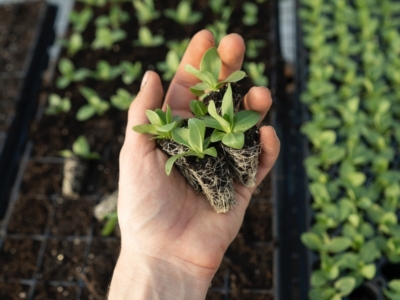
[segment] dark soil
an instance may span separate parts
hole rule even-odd
[[[120,243],[115,234],[106,238],[100,236],[102,225],[93,216],[93,208],[104,194],[114,192],[118,185],[118,169],[119,153],[124,140],[127,113],[112,108],[102,116],[96,116],[85,122],[75,120],[76,111],[87,102],[78,91],[81,86],[88,86],[97,91],[102,98],[107,100],[120,88],[124,88],[134,95],[139,92],[139,82],[126,86],[119,77],[109,82],[98,82],[90,78],[80,83],[74,83],[64,90],[59,90],[54,86],[43,88],[43,95],[51,92],[73,99],[71,112],[54,116],[43,116],[31,126],[30,137],[33,143],[31,158],[26,167],[19,195],[14,205],[4,241],[0,240],[0,299],[20,299],[20,293],[28,294],[29,287],[21,284],[5,283],[5,279],[22,280],[34,280],[34,299],[104,299],[120,249]],[[269,176],[257,189],[245,217],[243,226],[236,239],[229,249],[213,281],[207,299],[274,299],[270,294],[273,288],[273,252],[274,248],[272,228],[271,180]],[[114,65],[124,60],[133,62],[141,60],[144,69],[154,69],[157,62],[164,61],[168,48],[164,45],[152,49],[136,47],[133,52],[131,44],[137,37],[137,21],[133,13],[131,20],[122,26],[128,35],[127,39],[116,44],[111,52],[86,48],[71,58],[76,66],[94,70],[98,60],[103,59]],[[90,164],[88,174],[79,200],[69,200],[61,197],[62,159],[57,155],[61,149],[70,149],[77,136],[84,134],[91,145],[91,150],[99,153],[103,158]],[[204,18],[199,24],[183,27],[162,16],[148,25],[154,34],[164,34],[166,39],[179,40],[192,35],[214,21],[207,1],[193,1],[194,8],[203,12]],[[245,40],[269,38],[269,22],[272,11],[270,1],[259,5],[259,24],[249,27],[242,26],[241,21],[243,0],[234,2],[235,10],[231,18],[231,26],[228,31],[242,34]],[[255,60],[266,63],[268,77],[270,73],[271,45],[267,43]],[[159,10],[176,6],[178,0],[156,1]],[[82,33],[87,41],[94,40],[95,29],[92,24]],[[243,96],[251,85],[249,78],[245,78],[237,89]],[[96,16],[108,11],[109,7],[94,9]],[[128,2],[122,5],[126,11],[132,12],[132,4]],[[75,9],[82,10],[83,4],[77,1]],[[2,15],[0,9],[0,21],[8,22]],[[18,67],[18,63],[10,61],[14,69]],[[163,82],[164,88],[168,87],[169,82]],[[0,35],[0,48],[3,42]],[[67,56],[64,50],[61,56]]]

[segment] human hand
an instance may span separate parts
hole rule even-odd
[[[224,253],[239,231],[247,207],[255,187],[247,188],[235,182],[237,206],[226,214],[216,214],[204,195],[197,195],[192,188],[175,168],[168,177],[165,173],[164,166],[168,158],[166,154],[158,148],[154,140],[149,140],[149,135],[138,134],[132,130],[133,126],[149,122],[144,111],[157,109],[162,105],[163,93],[160,78],[156,73],[148,71],[143,78],[141,90],[129,110],[125,141],[120,154],[120,169],[118,215],[122,238],[121,245],[121,253],[114,274],[110,290],[110,299],[156,299],[157,295],[163,299],[204,299],[210,283],[222,260]],[[190,116],[189,101],[194,98],[189,88],[199,81],[184,70],[186,63],[198,67],[205,51],[214,45],[214,39],[210,31],[204,30],[196,34],[191,41],[167,93],[163,106],[170,105],[174,115],[186,117]],[[240,35],[230,34],[221,40],[218,51],[223,63],[221,74],[221,80],[242,67],[245,48],[244,43]],[[262,145],[257,180],[257,186],[270,170],[275,162],[279,152],[280,144],[273,127],[263,125],[260,129],[260,141]],[[272,104],[270,93],[265,87],[253,87],[244,98],[245,108],[260,112],[263,118]]]

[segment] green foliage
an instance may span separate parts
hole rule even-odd
[[[217,44],[221,41],[222,38],[227,35],[229,26],[230,24],[229,22],[232,11],[233,10],[229,7],[225,7],[222,13],[221,19],[215,19],[213,23],[206,26],[206,29],[210,30],[213,34],[215,40]]]
[[[90,147],[88,142],[85,136],[81,135],[75,140],[75,141],[72,146],[72,151],[67,149],[63,150],[60,151],[60,156],[67,158],[75,156],[85,159],[89,160],[92,159],[100,159],[101,157],[98,153],[90,151]]]
[[[126,37],[126,32],[123,30],[118,28],[114,29],[112,29],[105,27],[100,27],[96,29],[96,36],[94,40],[91,45],[91,48],[95,50],[104,48],[110,51],[114,44],[125,39]]]
[[[250,26],[255,25],[258,21],[258,16],[257,18],[258,12],[258,8],[256,4],[249,2],[244,2],[242,6],[243,12],[244,12],[244,16],[242,17],[242,21],[246,26]]]
[[[139,21],[140,25],[143,25],[148,23],[160,17],[160,12],[156,10],[153,0],[133,0],[132,2],[134,7],[136,11],[136,16]]]
[[[259,50],[266,46],[266,44],[265,40],[253,39],[246,42],[246,57],[252,59],[256,58],[260,55]]]
[[[201,12],[193,11],[191,2],[188,0],[182,0],[184,1],[180,1],[176,9],[177,10],[172,9],[168,9],[164,10],[164,15],[169,18],[182,25],[194,24],[201,20],[202,18],[202,14]]]
[[[268,84],[268,78],[264,75],[265,69],[265,64],[262,62],[257,63],[255,62],[244,63],[244,67],[246,71],[251,79],[254,85],[261,86],[267,86]]]
[[[172,40],[167,41],[166,44],[169,49],[177,53],[180,58],[182,58],[189,44],[190,40],[186,38],[180,41]]]
[[[155,111],[149,110],[146,111],[146,114],[151,124],[147,124],[137,125],[132,128],[135,132],[154,135],[154,139],[172,139],[172,130],[181,126],[183,120],[178,116],[172,116],[172,112],[169,106],[167,106],[166,113],[160,109],[156,109]]]
[[[90,73],[90,71],[86,69],[82,68],[76,70],[74,65],[73,64],[70,60],[66,58],[63,58],[59,60],[58,68],[61,74],[62,75],[57,78],[56,84],[57,88],[62,89],[66,88],[72,82],[76,82],[83,81]]]
[[[77,111],[76,115],[76,119],[79,121],[84,121],[89,119],[93,116],[97,114],[97,115],[102,116],[110,107],[109,103],[103,99],[101,99],[95,91],[87,87],[81,87],[80,92],[84,97],[87,100],[88,104],[84,105]]]
[[[199,158],[204,158],[205,154],[213,157],[217,157],[217,150],[213,147],[208,147],[210,143],[210,139],[208,138],[205,139],[205,130],[206,126],[202,120],[192,118],[188,120],[188,128],[175,128],[172,132],[172,136],[175,141],[187,147],[189,150],[179,154],[170,157],[167,161],[165,167],[166,174],[169,175],[176,160],[184,156],[195,156]]]
[[[222,103],[221,116],[217,113],[215,104],[213,100],[210,101],[208,108],[208,113],[212,116],[204,119],[204,121],[207,126],[215,129],[211,136],[211,142],[221,141],[226,146],[236,149],[243,149],[245,139],[244,132],[256,125],[260,119],[260,115],[258,112],[247,110],[240,111],[235,114],[233,105],[232,92],[230,85],[228,87],[224,95]]]
[[[97,80],[109,81],[114,79],[120,75],[121,74],[121,70],[120,66],[111,66],[107,61],[103,60],[99,60],[96,66],[96,70],[91,72],[91,77],[95,78]]]
[[[134,46],[151,47],[156,47],[162,45],[164,42],[164,37],[161,35],[153,35],[149,28],[145,26],[141,26],[139,29],[138,34],[138,39],[133,42]]]
[[[111,102],[112,106],[120,110],[124,110],[122,111],[128,110],[131,103],[134,99],[137,96],[130,94],[127,90],[120,88],[117,91],[116,95],[111,96]]]
[[[67,48],[67,52],[68,56],[72,57],[73,56],[79,51],[83,48],[84,45],[82,36],[79,32],[76,32],[72,33],[68,40],[61,40],[61,44],[65,47]]]
[[[102,15],[96,18],[95,23],[96,27],[110,27],[114,29],[116,29],[120,28],[122,24],[127,22],[130,18],[128,13],[122,10],[120,6],[115,4],[110,8],[109,13],[109,15]]]
[[[225,7],[226,0],[213,0],[208,3],[214,15],[218,15],[224,13],[222,12],[226,9],[226,5]]]
[[[112,233],[115,229],[118,223],[118,215],[116,211],[111,213],[110,213],[105,216],[104,219],[106,222],[102,229],[101,234],[103,236],[108,236],[112,234]]]
[[[72,11],[69,17],[70,23],[72,27],[73,32],[81,33],[82,32],[87,28],[87,26],[92,19],[93,17],[93,10],[91,7],[87,6],[79,12],[77,11]]]
[[[102,7],[103,6],[107,3],[107,0],[78,0],[78,1],[83,3],[87,5]]]
[[[120,69],[122,73],[122,81],[126,84],[128,85],[132,83],[140,77],[142,73],[142,63],[139,61],[132,63],[128,61],[122,61],[120,64]]]
[[[174,75],[176,72],[179,66],[180,60],[179,54],[175,51],[174,50],[170,50],[167,54],[166,59],[165,61],[157,63],[157,69],[164,73],[162,75],[163,80],[167,81],[171,80]]]
[[[388,288],[384,289],[383,291],[385,296],[390,300],[399,300],[400,298],[400,280],[391,280],[388,285]]]
[[[57,115],[61,113],[66,113],[70,111],[71,107],[71,103],[69,98],[65,97],[66,98],[61,98],[59,95],[55,94],[50,94],[49,97],[48,103],[48,107],[46,108],[45,113],[47,115]]]
[[[206,51],[201,61],[199,70],[188,64],[185,66],[185,70],[189,73],[195,76],[203,82],[197,84],[190,89],[192,93],[198,96],[201,96],[207,92],[205,91],[214,91],[219,90],[220,87],[227,83],[237,82],[247,75],[242,71],[235,71],[224,80],[222,81],[218,81],[221,68],[222,62],[220,58],[216,47],[212,47]]]

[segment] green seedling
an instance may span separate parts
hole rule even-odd
[[[142,63],[139,61],[132,63],[128,61],[123,61],[120,63],[120,67],[122,74],[122,81],[126,84],[128,85],[132,83],[140,77],[142,73]]]
[[[66,40],[61,40],[61,44],[65,47],[67,48],[67,52],[68,56],[72,57],[73,56],[79,51],[83,48],[84,45],[82,36],[79,32],[75,32],[71,34],[71,36]]]
[[[207,92],[212,91],[218,91],[221,87],[227,83],[237,82],[246,76],[245,72],[241,71],[235,71],[224,80],[220,81],[218,80],[222,64],[221,58],[220,58],[216,47],[212,47],[206,51],[201,61],[199,70],[188,64],[185,66],[185,70],[189,73],[195,76],[203,82],[197,84],[190,89],[192,93],[198,96],[201,96]]]
[[[196,117],[200,118],[206,115],[208,111],[207,107],[206,106],[202,101],[198,100],[191,100],[190,105],[190,109],[192,112]]]
[[[58,68],[61,74],[61,76],[57,78],[56,84],[57,88],[62,89],[66,88],[72,82],[79,82],[84,80],[90,73],[90,71],[86,69],[82,68],[76,70],[74,65],[73,64],[70,60],[66,58],[63,58],[59,61]]]
[[[191,2],[187,0],[182,0],[184,1],[180,1],[176,9],[177,10],[172,9],[168,9],[164,10],[164,15],[169,18],[182,25],[187,25],[194,24],[201,20],[202,18],[202,14],[201,12],[193,11],[192,9]]]
[[[244,4],[243,2],[242,8],[244,12],[244,15],[242,19],[243,24],[247,25],[245,26],[250,26],[254,25],[258,22],[258,18],[257,16],[258,12],[258,8],[256,4],[249,2],[245,2]]]
[[[268,84],[268,78],[264,75],[265,69],[265,64],[262,62],[257,63],[253,62],[249,62],[251,63],[245,63],[244,66],[245,69],[248,74],[254,85],[261,86],[267,86]]]
[[[207,155],[214,157],[217,157],[217,150],[213,147],[208,147],[210,143],[210,138],[205,139],[205,131],[206,127],[204,122],[198,119],[193,118],[188,120],[188,128],[175,128],[172,132],[172,136],[173,140],[187,147],[189,150],[180,154],[174,155],[169,158],[166,163],[165,168],[166,175],[170,175],[173,165],[176,160],[184,156],[195,156],[202,159]]]
[[[213,23],[206,26],[206,29],[210,30],[213,34],[215,40],[217,44],[220,42],[223,37],[227,35],[228,30],[230,23],[229,23],[232,10],[230,7],[225,7],[222,13],[221,19],[215,19]]]
[[[157,69],[164,73],[162,75],[163,80],[167,81],[171,80],[174,75],[176,72],[179,66],[180,60],[178,53],[172,50],[170,50],[167,54],[165,62],[161,62],[157,63]]]
[[[214,15],[219,15],[223,13],[223,12],[226,8],[225,6],[226,0],[213,0],[208,3]]]
[[[160,13],[155,7],[153,0],[133,0],[132,2],[136,12],[136,16],[139,21],[140,25],[143,25],[148,23],[160,17]]]
[[[356,279],[351,276],[347,276],[339,279],[335,281],[333,287],[328,286],[318,287],[311,289],[308,295],[310,300],[318,300],[325,299],[336,300],[340,300],[349,295],[353,291],[356,286]]]
[[[56,94],[50,94],[49,99],[49,104],[44,112],[46,115],[50,116],[54,116],[62,113],[66,113],[70,111],[71,107],[71,101],[68,97],[62,98]]]
[[[79,2],[81,2],[87,5],[102,7],[107,3],[107,0],[79,0]]]
[[[266,42],[264,40],[260,40],[254,39],[253,40],[249,40],[246,44],[246,57],[252,59],[257,58],[259,55],[259,50],[266,46]]]
[[[47,115],[57,115],[61,113],[66,113],[70,111],[71,107],[71,102],[69,98],[65,97],[66,98],[61,98],[59,95],[55,94],[50,94],[49,97],[48,107],[46,108],[45,113]]]
[[[179,41],[173,40],[167,41],[167,43],[166,44],[169,50],[172,50],[176,52],[180,58],[182,58],[189,44],[190,40],[188,39],[184,39]]]
[[[91,48],[95,50],[104,48],[108,50],[112,48],[114,44],[125,39],[126,37],[126,32],[123,30],[118,28],[116,29],[112,29],[105,27],[100,27],[96,29],[96,36],[94,40],[91,45]]]
[[[76,115],[76,119],[79,121],[83,121],[87,120],[96,114],[100,116],[101,116],[108,110],[110,106],[108,102],[103,99],[101,99],[95,91],[89,88],[85,87],[81,87],[80,92],[84,97],[87,101],[89,103],[83,106],[77,111]]]
[[[128,110],[131,103],[134,99],[137,96],[130,94],[127,90],[120,88],[117,91],[116,95],[111,96],[111,102],[112,106],[120,110],[126,111],[127,110]]]
[[[59,151],[60,156],[64,157],[65,158],[70,158],[76,156],[85,159],[89,160],[94,159],[100,159],[101,157],[98,153],[90,151],[90,147],[88,142],[85,136],[81,135],[75,141],[72,146],[72,151],[67,149]]]
[[[212,116],[204,118],[204,121],[207,126],[215,129],[211,136],[211,142],[216,142],[220,141],[227,146],[236,149],[243,149],[245,138],[244,132],[256,125],[260,118],[260,114],[257,112],[249,110],[245,110],[234,113],[232,90],[229,84],[228,87],[224,95],[221,110],[221,117],[217,112],[215,104],[213,100],[211,100],[208,106],[208,113]]]
[[[156,109],[155,111],[149,110],[146,111],[146,114],[151,124],[147,124],[137,125],[132,128],[135,132],[154,135],[153,139],[172,139],[172,130],[181,126],[182,122],[182,118],[178,116],[172,116],[172,112],[169,106],[167,106],[166,113],[160,109]]]
[[[114,29],[120,28],[122,24],[127,22],[130,18],[128,12],[123,11],[119,5],[114,5],[110,8],[109,15],[103,15],[96,18],[95,23],[96,27],[111,27]]]
[[[400,299],[400,280],[396,279],[395,280],[391,280],[388,284],[388,287],[383,290],[384,295],[390,300],[396,300]]]
[[[144,26],[143,26],[139,28],[138,35],[138,40],[135,40],[133,43],[134,46],[149,47],[156,47],[162,45],[164,42],[164,37],[160,35],[153,35],[148,27]]]
[[[120,66],[111,66],[107,61],[103,60],[99,60],[97,63],[96,70],[91,72],[91,77],[96,78],[94,79],[100,80],[109,81],[114,79],[120,75],[121,74],[121,70]]]
[[[93,10],[92,8],[87,6],[81,11],[80,12],[76,11],[71,12],[69,19],[73,31],[76,32],[80,33],[84,31],[87,27],[87,26],[93,17]]]
[[[118,215],[116,211],[111,213],[110,213],[105,216],[104,219],[106,222],[102,229],[101,234],[103,236],[109,236],[115,229],[118,223]]]

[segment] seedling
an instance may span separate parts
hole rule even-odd
[[[221,19],[217,19],[213,21],[215,22],[211,24],[206,26],[206,29],[210,30],[213,33],[216,43],[219,43],[223,37],[227,35],[228,28],[229,26],[229,22],[232,11],[233,10],[229,7],[225,7],[223,10],[222,14]]]
[[[157,63],[157,67],[162,73],[163,71],[162,78],[166,81],[170,81],[176,72],[179,66],[180,60],[178,53],[172,50],[170,50],[167,54],[165,62],[161,62]]]
[[[72,151],[67,149],[63,150],[61,150],[59,154],[63,157],[66,158],[70,158],[75,156],[78,157],[89,160],[94,159],[100,159],[101,157],[98,153],[90,151],[90,147],[88,142],[85,136],[81,135],[75,141],[72,146]]]
[[[112,29],[105,27],[101,27],[96,29],[96,36],[94,41],[92,42],[91,47],[95,50],[104,48],[108,50],[112,48],[114,44],[125,39],[126,37],[126,32],[123,30],[118,28],[116,29]]]
[[[218,15],[220,14],[226,9],[225,4],[226,0],[214,0],[209,2],[209,5],[214,15]]]
[[[254,25],[258,22],[258,18],[257,16],[258,12],[258,8],[256,4],[249,2],[245,2],[244,4],[243,2],[242,8],[244,12],[244,15],[242,19],[243,24],[247,25],[245,26],[250,26]]]
[[[258,86],[267,86],[268,84],[268,78],[264,75],[265,69],[265,64],[262,62],[257,63],[255,62],[251,62],[249,63],[245,63],[244,66],[245,69],[254,84]]]
[[[114,231],[116,226],[118,223],[118,216],[116,211],[111,213],[110,213],[105,216],[104,219],[106,222],[103,228],[102,227],[101,235],[104,236],[108,236]]]
[[[58,68],[61,74],[61,76],[57,78],[56,84],[57,88],[62,89],[66,88],[71,82],[76,82],[83,81],[90,73],[90,71],[86,69],[82,68],[75,70],[75,68],[73,64],[70,60],[66,58],[63,58],[59,61]]]
[[[232,90],[229,84],[223,98],[221,110],[221,117],[217,112],[215,103],[212,99],[208,106],[208,112],[212,118],[205,118],[204,121],[208,127],[214,128],[215,130],[211,136],[211,142],[216,142],[220,141],[227,146],[236,149],[243,149],[245,137],[244,132],[256,125],[260,118],[260,114],[254,111],[246,110],[240,111],[235,114],[233,105]]]
[[[75,32],[71,34],[71,36],[66,40],[61,40],[61,44],[65,47],[67,48],[67,52],[68,56],[72,57],[73,56],[79,51],[83,48],[83,40],[82,36],[79,32]]]
[[[149,110],[146,111],[146,114],[151,124],[147,124],[137,125],[132,128],[135,132],[154,135],[153,139],[172,139],[172,130],[181,126],[182,122],[182,118],[178,116],[172,116],[172,112],[169,106],[167,106],[166,113],[160,109],[156,109],[155,111]]]
[[[119,5],[114,5],[110,8],[109,15],[103,15],[98,17],[95,21],[95,25],[98,27],[111,27],[114,29],[120,28],[122,24],[127,22],[129,19],[129,13],[123,11]]]
[[[220,58],[216,47],[212,47],[207,50],[203,57],[201,61],[199,70],[190,65],[189,64],[185,66],[185,70],[191,74],[195,76],[202,81],[194,86],[190,88],[191,92],[197,96],[201,96],[208,92],[218,90],[227,83],[237,82],[246,76],[245,72],[241,71],[235,71],[224,80],[218,81],[221,68],[222,62]]]
[[[121,74],[121,70],[119,66],[111,66],[107,61],[103,60],[99,60],[97,63],[96,70],[91,72],[91,77],[96,78],[94,79],[100,80],[109,81],[114,79],[120,75]]]
[[[160,35],[153,35],[148,27],[144,26],[143,26],[139,28],[138,35],[138,40],[133,41],[134,46],[151,47],[155,47],[159,46],[164,43],[164,37]]]
[[[250,58],[251,59],[257,58],[259,55],[259,50],[265,47],[266,43],[264,40],[260,40],[254,39],[253,40],[249,40],[246,44],[246,57]]]
[[[49,101],[48,106],[45,111],[46,116],[47,115],[57,115],[61,113],[66,113],[70,111],[71,107],[71,103],[69,98],[65,97],[66,98],[61,98],[59,95],[55,94],[50,94],[49,97]]]
[[[175,141],[187,147],[189,150],[179,154],[170,157],[167,161],[165,167],[165,171],[167,175],[170,175],[173,165],[176,160],[184,156],[195,156],[202,159],[206,155],[217,157],[217,150],[213,147],[208,147],[210,143],[210,139],[208,138],[205,139],[205,131],[206,127],[203,121],[193,118],[188,120],[188,128],[175,128],[172,132],[172,136]]]
[[[388,288],[385,288],[383,291],[385,296],[390,300],[396,300],[400,299],[400,280],[391,280],[388,284]]]
[[[180,58],[182,58],[187,48],[190,41],[189,39],[184,39],[179,41],[173,40],[167,41],[167,43],[166,44],[169,50],[172,50],[176,52]]]
[[[116,108],[124,111],[128,110],[131,103],[134,99],[137,96],[130,94],[127,90],[120,88],[119,88],[116,95],[111,96],[111,104]]]
[[[140,24],[143,25],[148,23],[160,17],[160,12],[155,8],[153,0],[133,0],[132,2],[134,7],[136,11],[136,16],[139,21]]]
[[[176,9],[177,10],[172,9],[168,9],[164,10],[164,15],[169,18],[182,25],[185,25],[194,24],[201,20],[202,16],[202,12],[193,11],[191,6],[191,2],[187,0],[182,0],[184,1],[180,1]]]
[[[108,102],[103,99],[101,99],[95,91],[89,88],[85,87],[81,87],[80,92],[84,97],[87,101],[89,103],[83,106],[77,111],[76,115],[76,119],[79,121],[84,121],[90,118],[96,114],[100,116],[101,116],[108,110],[110,106]]]
[[[142,63],[139,61],[132,63],[128,61],[123,61],[120,63],[120,67],[122,74],[122,80],[125,84],[129,85],[140,77],[142,73]]]
[[[87,6],[80,12],[76,11],[72,11],[69,17],[72,28],[74,32],[82,33],[87,28],[87,26],[93,17],[93,10],[91,7]]]

